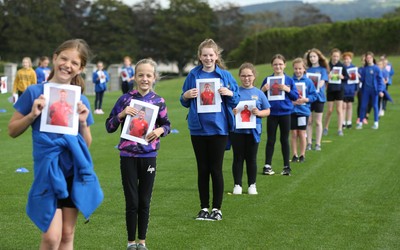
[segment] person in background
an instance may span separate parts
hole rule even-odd
[[[389,86],[391,86],[393,82],[393,77],[394,73],[395,73],[392,65],[388,60],[386,56],[387,55],[382,55],[381,58],[384,62],[385,67],[387,72],[389,72],[388,80],[386,86],[386,90],[388,93],[389,89]],[[382,111],[380,115],[383,116],[384,116],[386,109],[388,99],[386,98],[383,99]]]
[[[272,168],[272,161],[278,126],[280,130],[280,138],[283,161],[283,170],[280,174],[287,176],[291,175],[290,160],[290,152],[289,137],[291,122],[291,112],[293,108],[293,104],[292,101],[296,101],[299,97],[298,92],[293,79],[285,74],[284,70],[286,66],[286,61],[283,55],[277,54],[272,57],[271,63],[273,70],[273,74],[265,78],[261,86],[261,90],[267,95],[267,91],[273,91],[274,84],[279,91],[280,92],[284,92],[284,100],[268,100],[271,106],[270,110],[270,114],[267,119],[267,143],[265,151],[265,164],[263,170],[263,175],[271,175],[275,174]],[[279,84],[274,83],[270,85],[268,82],[268,77],[276,77],[278,76],[283,77],[284,81],[283,83]]]
[[[19,98],[22,94],[27,88],[29,86],[33,84],[36,84],[37,80],[36,78],[36,74],[32,67],[32,63],[30,58],[28,57],[24,57],[22,61],[22,64],[23,68],[19,69],[17,72],[13,85],[13,93],[18,95]]]
[[[206,39],[198,46],[198,53],[199,65],[192,69],[189,73],[184,82],[180,99],[181,105],[189,109],[187,121],[190,132],[192,144],[196,158],[197,163],[198,181],[198,188],[200,200],[200,211],[196,217],[196,220],[210,220],[217,221],[222,220],[222,210],[221,212],[224,188],[224,182],[222,169],[225,149],[228,141],[228,135],[234,128],[234,117],[232,109],[235,108],[239,101],[238,87],[236,81],[233,77],[230,72],[226,70],[221,55],[222,51],[216,43],[211,39]],[[221,111],[202,113],[197,113],[197,98],[200,98],[201,92],[196,86],[196,80],[201,79],[214,79],[219,78],[221,85],[217,92],[221,97]],[[210,175],[212,180],[212,191],[213,193],[211,214],[209,212],[210,205],[209,200]]]
[[[156,94],[153,90],[153,85],[158,77],[157,64],[151,59],[143,59],[138,61],[135,67],[135,79],[137,87],[134,90],[122,95],[115,104],[105,124],[108,133],[112,133],[116,131],[121,124],[121,130],[128,115],[135,116],[142,111],[130,106],[131,100],[139,100],[159,107],[156,122],[153,129],[146,137],[147,145],[121,138],[118,147],[120,151],[120,166],[122,183],[125,199],[125,212],[126,228],[128,236],[127,250],[146,250],[146,238],[150,214],[150,205],[157,167],[156,160],[160,146],[160,136],[167,136],[170,132],[170,122],[168,118],[167,109],[164,98]]]
[[[365,117],[367,112],[368,102],[371,102],[372,106],[374,110],[374,123],[372,129],[379,129],[378,101],[378,97],[383,97],[384,93],[383,92],[385,88],[382,72],[378,66],[374,62],[374,54],[371,52],[367,52],[365,55],[365,63],[364,67],[361,72],[361,77],[360,78],[363,84],[362,89],[361,87],[362,95],[361,105],[360,112],[360,121],[357,125],[356,129],[362,129],[363,124],[362,122]]]
[[[90,105],[86,96],[81,95],[81,99],[77,104],[77,111],[79,115],[79,131],[77,136],[54,133],[40,132],[41,115],[46,102],[43,92],[45,84],[35,84],[28,87],[18,100],[14,106],[16,110],[9,123],[9,135],[14,138],[19,136],[25,132],[30,125],[32,129],[33,153],[34,167],[34,180],[28,198],[28,202],[26,210],[30,218],[43,233],[41,238],[40,249],[60,249],[73,250],[75,230],[79,210],[81,211],[87,220],[103,200],[103,194],[93,169],[93,165],[88,148],[92,141],[90,126],[94,121],[90,111]],[[90,51],[86,41],[79,39],[64,41],[55,51],[52,60],[54,67],[49,76],[49,82],[64,85],[76,85],[81,87],[82,93],[84,89],[84,80],[80,75],[90,58]]]
[[[108,72],[104,69],[104,65],[102,61],[98,61],[100,62],[97,62],[97,69],[94,73],[93,71],[92,80],[95,85],[95,95],[96,93],[95,100],[95,109],[94,114],[104,114],[104,112],[102,109],[102,105],[103,101],[104,93],[107,89],[107,83],[109,82],[110,78]]]
[[[347,71],[344,68],[343,64],[340,62],[341,52],[339,49],[336,48],[331,50],[331,58],[329,64],[330,69],[332,70],[329,75],[329,81],[327,87],[327,93],[328,109],[326,113],[324,126],[323,135],[328,135],[328,131],[329,125],[333,111],[334,104],[336,104],[337,118],[337,133],[339,136],[343,136],[342,124],[343,114],[344,83],[347,81],[348,77]],[[338,70],[341,69],[341,73],[335,74],[334,70]],[[333,80],[339,80],[341,83],[332,83]],[[339,79],[333,79],[337,77]]]
[[[305,87],[304,94],[299,92],[299,98],[293,102],[294,106],[292,110],[291,117],[291,146],[293,154],[292,162],[299,162],[301,163],[305,161],[305,156],[307,143],[306,136],[306,131],[309,117],[311,113],[310,106],[313,102],[317,100],[317,93],[315,87],[313,83],[310,79],[306,77],[306,65],[304,59],[300,58],[293,59],[293,66],[294,74],[293,79],[296,85],[300,83],[303,83]],[[298,154],[297,146],[298,142],[300,147],[300,154]]]
[[[121,78],[123,79],[122,82],[121,89],[123,94],[124,94],[132,90],[134,85],[134,81],[135,71],[133,67],[132,66],[132,60],[129,56],[125,56],[123,60],[123,62],[124,66],[122,67]],[[128,80],[123,80],[126,79]]]
[[[230,133],[230,139],[233,150],[233,159],[232,168],[234,183],[233,194],[237,195],[242,193],[242,185],[243,165],[246,160],[246,166],[248,190],[248,195],[253,195],[258,194],[256,187],[257,165],[257,156],[258,148],[262,131],[262,118],[267,117],[270,112],[270,105],[265,95],[262,91],[255,87],[256,71],[255,67],[250,63],[243,63],[239,69],[239,76],[242,84],[239,88],[240,101],[246,101],[255,100],[255,106],[250,111],[248,105],[244,105],[244,109],[238,114],[238,109],[234,107],[233,112],[235,115],[240,115],[242,122],[250,122],[250,117],[252,114],[256,116],[256,128],[252,129],[236,129]]]
[[[315,73],[320,75],[320,81],[316,83],[317,94],[318,92],[317,100],[311,104],[311,110],[312,114],[308,122],[307,129],[307,150],[312,150],[313,126],[313,122],[315,122],[315,138],[315,151],[321,151],[321,141],[323,129],[322,124],[324,105],[326,101],[325,93],[325,85],[328,80],[329,65],[323,54],[322,54],[320,50],[313,48],[305,53],[305,58],[307,65],[307,72],[311,73]]]
[[[51,71],[52,70],[48,67],[49,63],[49,58],[46,56],[42,56],[39,60],[39,64],[35,71],[37,79],[37,83],[43,83],[47,82],[48,77]]]
[[[342,121],[343,121],[342,127],[348,129],[352,128],[352,124],[353,108],[354,98],[358,89],[359,83],[349,84],[348,81],[350,80],[354,80],[357,78],[358,70],[357,72],[353,72],[350,74],[348,73],[349,77],[347,81],[344,81],[344,87],[343,110],[343,117]],[[342,55],[343,64],[346,71],[350,68],[354,68],[356,66],[352,64],[353,53],[351,52],[344,52]]]

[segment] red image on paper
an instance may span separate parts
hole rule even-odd
[[[215,100],[214,99],[215,95],[213,91],[211,89],[211,85],[209,83],[205,83],[207,84],[204,84],[204,88],[203,93],[202,91],[200,98],[201,96],[201,104],[204,105],[211,105],[215,104]]]

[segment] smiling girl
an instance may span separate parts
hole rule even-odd
[[[198,46],[198,53],[199,65],[190,71],[183,85],[180,101],[183,106],[189,109],[188,119],[188,125],[190,132],[192,144],[196,156],[198,175],[198,187],[200,199],[200,205],[201,209],[195,220],[222,220],[222,214],[221,210],[224,187],[222,168],[225,148],[227,144],[229,132],[234,130],[234,118],[232,110],[237,104],[239,100],[238,89],[237,83],[231,74],[226,70],[221,57],[222,50],[219,47],[212,39],[207,39]],[[214,79],[219,78],[221,86],[216,94],[221,95],[221,112],[198,113],[196,98],[200,95],[200,91],[196,87],[196,79]],[[212,181],[213,198],[211,215],[209,212],[209,184],[210,174]]]
[[[157,65],[152,59],[143,59],[136,63],[135,74],[136,89],[129,92],[121,96],[117,101],[106,121],[106,128],[109,133],[115,132],[121,123],[121,128],[123,128],[126,116],[130,114],[133,118],[142,111],[132,107],[131,108],[130,103],[132,99],[143,101],[159,107],[159,109],[154,129],[144,138],[150,143],[146,145],[131,141],[121,138],[118,148],[120,151],[120,165],[123,188],[125,197],[126,227],[128,235],[128,245],[127,249],[131,250],[136,249],[147,249],[145,244],[150,212],[150,204],[156,172],[156,161],[157,151],[160,147],[160,137],[170,134],[170,122],[168,118],[165,100],[153,91],[153,86],[158,77]],[[138,240],[136,240],[136,226],[138,233]]]
[[[93,122],[88,100],[83,94],[77,105],[77,110],[79,114],[79,132],[77,136],[65,135],[53,133],[40,132],[40,121],[42,111],[45,105],[45,98],[43,94],[44,84],[30,85],[14,106],[16,110],[9,123],[9,135],[14,138],[22,134],[31,126],[32,130],[34,169],[34,181],[28,199],[27,212],[29,216],[43,232],[40,249],[73,249],[75,226],[78,214],[78,208],[82,211],[82,208],[99,205],[91,204],[95,197],[87,197],[85,192],[77,192],[72,188],[78,184],[80,175],[77,171],[78,166],[74,166],[76,159],[76,152],[83,152],[90,156],[87,149],[92,141],[90,126]],[[87,43],[80,39],[66,41],[57,48],[53,55],[53,63],[54,67],[49,76],[49,82],[69,85],[78,85],[84,91],[84,82],[80,74],[84,69],[89,59],[90,53]],[[45,172],[43,169],[54,167],[54,171],[61,171],[65,179],[67,197],[60,197],[54,190],[62,187],[53,187],[51,182],[52,170]],[[47,157],[42,153],[56,151],[58,159],[50,167],[48,161],[43,161]],[[79,143],[67,148],[64,143],[74,139]],[[76,200],[80,197],[90,203],[83,205]],[[102,193],[97,188],[96,193],[102,201]],[[72,152],[72,148],[76,148],[79,145],[81,150]],[[34,192],[40,188],[44,190],[40,194]]]

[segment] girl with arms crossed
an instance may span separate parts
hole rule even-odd
[[[222,220],[222,214],[221,210],[224,188],[224,184],[222,168],[225,149],[227,144],[229,132],[234,130],[234,116],[232,110],[239,103],[238,87],[236,82],[232,75],[227,71],[221,57],[222,50],[219,47],[212,39],[206,39],[198,46],[198,56],[200,65],[191,70],[185,80],[182,90],[180,101],[184,107],[189,108],[188,121],[188,126],[190,131],[192,144],[196,156],[198,175],[198,187],[200,199],[200,205],[201,209],[195,220]],[[196,99],[200,94],[200,90],[196,88],[196,79],[210,79],[213,78],[219,78],[221,86],[218,90],[219,95],[221,95],[221,112],[198,113]],[[213,195],[211,215],[209,212],[209,188],[210,176],[211,174]]]

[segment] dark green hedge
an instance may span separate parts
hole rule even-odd
[[[338,48],[343,51],[351,51],[356,54],[360,54],[371,51],[377,54],[396,54],[400,53],[400,18],[392,19],[361,19],[345,22],[338,22],[331,24],[322,24],[309,26],[302,28],[295,27],[287,28],[274,28],[247,38],[241,43],[239,47],[231,52],[228,56],[226,61],[229,67],[236,67],[245,61],[251,62],[257,64],[269,63],[272,56],[278,53],[282,54],[287,58],[302,57],[307,50],[311,48],[319,48],[327,57],[331,48]]]

